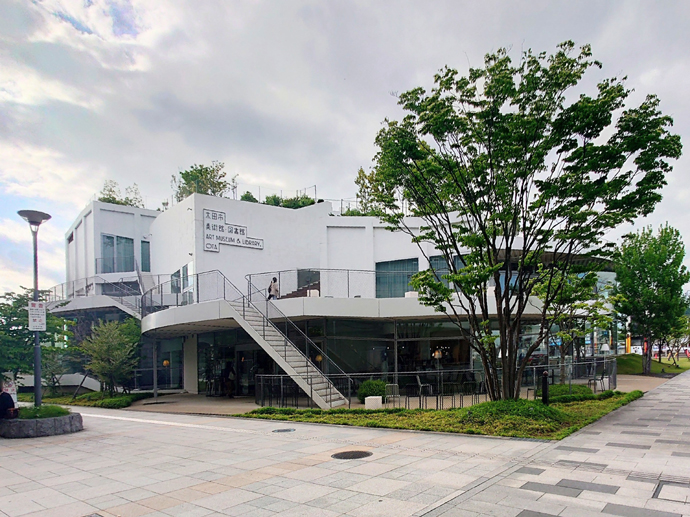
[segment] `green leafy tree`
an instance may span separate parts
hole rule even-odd
[[[465,77],[449,67],[440,71],[430,92],[418,87],[399,95],[399,104],[407,114],[400,122],[387,120],[375,140],[378,147],[372,179],[372,200],[391,230],[407,232],[424,254],[430,245],[444,257],[449,272],[441,279],[430,269],[416,274],[411,283],[420,293],[420,302],[448,315],[466,336],[482,361],[491,400],[519,397],[522,374],[532,353],[544,342],[552,323],[551,309],[569,276],[584,255],[602,256],[608,249],[602,239],[609,230],[652,211],[661,198],[660,191],[671,168],[668,161],[681,155],[681,138],[668,132],[673,120],[659,111],[659,98],[649,95],[636,107],[624,106],[630,92],[617,77],[600,81],[594,94],[572,94],[589,68],[602,66],[593,59],[589,45],[576,50],[573,42],[564,42],[552,56],[527,50],[515,64],[504,48],[486,56],[483,68],[472,68]],[[527,310],[539,319],[539,334],[524,350],[520,350],[520,327]],[[533,303],[535,285],[545,285],[542,303]],[[419,226],[408,226],[407,214],[418,217]]]
[[[275,195],[270,195],[265,198],[264,204],[274,206],[281,206],[282,200],[281,196]]]
[[[119,185],[116,181],[110,180],[106,180],[98,198],[99,201],[114,204],[144,208],[144,203],[138,186],[135,182],[132,186],[125,188],[126,195],[123,197],[120,190]]]
[[[216,161],[212,161],[210,166],[194,164],[188,169],[179,173],[179,177],[173,175],[171,184],[174,191],[175,198],[179,202],[183,200],[191,194],[196,193],[219,197],[225,197],[228,192],[236,192],[237,186],[236,175],[227,180],[223,162]]]
[[[630,317],[638,334],[647,338],[649,343],[643,363],[643,374],[651,373],[652,348],[654,343],[661,344],[684,326],[683,318],[690,301],[684,291],[684,286],[690,279],[690,273],[683,264],[685,251],[680,232],[667,224],[660,227],[656,235],[651,227],[646,227],[636,233],[626,236],[614,255],[617,282],[613,291],[613,300],[616,311]]]
[[[55,396],[58,394],[60,383],[62,376],[70,372],[68,357],[69,352],[66,348],[54,346],[43,347],[41,356],[42,364],[41,372],[44,384],[46,385],[51,396]]]
[[[684,315],[678,322],[678,324],[671,335],[668,338],[668,347],[674,366],[679,367],[677,360],[680,354],[681,349],[684,348],[690,347],[690,317]],[[661,360],[661,353],[659,357]]]
[[[593,270],[585,273],[578,274],[572,273],[566,278],[559,278],[555,280],[561,284],[561,288],[552,301],[549,315],[552,326],[549,330],[550,338],[557,341],[559,349],[560,383],[566,383],[566,357],[573,346],[577,345],[593,329],[609,328],[613,321],[612,312],[598,288],[598,276]],[[543,301],[549,289],[548,284],[537,284],[534,288],[534,294]]]
[[[85,339],[79,346],[79,350],[88,357],[86,367],[102,384],[105,389],[112,397],[118,387],[126,388],[133,376],[134,370],[138,363],[137,351],[140,339],[140,329],[138,321],[131,318],[121,323],[115,321],[109,322],[100,322],[93,330],[91,336]]]
[[[357,209],[342,215],[353,215],[376,216],[381,215],[380,210],[377,205],[375,198],[376,190],[378,185],[375,180],[375,174],[372,170],[368,175],[361,166],[354,181],[358,188],[357,200],[359,205]]]
[[[245,193],[241,195],[240,200],[254,203],[258,203],[258,199],[256,199],[254,195],[249,191],[246,191]]]
[[[281,206],[285,208],[297,209],[315,204],[315,200],[306,195],[302,194],[291,198],[286,198],[282,199]]]
[[[34,356],[33,358],[34,332],[29,330],[28,311],[29,300],[33,300],[33,290],[26,288],[23,293],[8,292],[0,297],[0,376],[7,377],[16,380],[18,375],[33,373]],[[48,312],[46,322],[46,331],[41,333],[41,343],[44,348],[49,348],[53,345],[58,346],[64,346],[72,336],[69,329],[74,324],[70,321],[60,318]],[[39,300],[45,301],[49,291],[40,291]]]
[[[304,194],[303,194],[290,198],[282,198],[277,195],[272,195],[266,196],[263,204],[274,206],[279,206],[292,209],[297,209],[315,204],[315,200]]]

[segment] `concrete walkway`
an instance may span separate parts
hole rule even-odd
[[[28,440],[0,440],[0,516],[80,517],[95,514],[105,517],[238,515],[255,516],[445,516],[569,516],[618,515],[659,517],[690,514],[690,397],[690,374],[680,375],[648,393],[645,397],[560,442],[551,442],[209,417],[82,408],[86,430],[79,434]],[[330,457],[336,452],[355,450],[373,453],[364,459],[341,460]]]

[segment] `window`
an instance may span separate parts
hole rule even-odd
[[[177,271],[171,275],[171,292],[172,294],[176,294],[181,293],[181,275],[179,270]]]
[[[146,241],[141,241],[141,271],[146,272],[151,272],[150,257],[150,242]]]
[[[101,264],[99,268],[97,268],[97,273],[110,273],[115,272],[115,240],[114,236],[102,235],[102,241]]]
[[[188,265],[184,265],[181,271],[182,289],[186,291],[189,286]]]
[[[429,261],[430,269],[436,272],[439,280],[447,287],[449,287],[449,281],[441,277],[450,273],[445,257],[441,255],[429,257]],[[458,271],[466,266],[460,256],[453,256],[455,271]]]
[[[412,275],[418,272],[418,258],[385,262],[376,263],[376,298],[387,298],[404,297],[406,292],[411,291],[410,280]]]
[[[119,236],[105,235],[102,235],[102,247],[100,265],[97,264],[97,273],[113,273],[134,271],[134,250],[133,239]]]

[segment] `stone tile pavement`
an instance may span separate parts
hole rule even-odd
[[[88,515],[138,517],[230,515],[237,516],[346,516],[443,517],[487,515],[504,516],[597,516],[613,515],[658,517],[690,514],[690,374],[683,374],[649,392],[645,397],[560,442],[550,442],[222,418],[203,416],[127,412],[81,407],[86,429],[82,433],[37,439],[0,441],[0,517],[14,516],[83,517]],[[372,452],[372,456],[357,460],[336,460],[330,455],[347,449]],[[295,429],[275,434],[277,429]]]

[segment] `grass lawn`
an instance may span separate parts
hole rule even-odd
[[[617,373],[620,375],[627,375],[642,374],[643,368],[642,364],[643,356],[636,354],[627,354],[616,357],[617,367]],[[652,359],[651,374],[658,374],[667,373],[678,374],[690,369],[690,360],[682,356],[678,362],[678,367],[674,366],[672,361],[667,361],[663,356],[661,364],[656,360]],[[663,368],[664,372],[661,371]]]
[[[628,394],[607,392],[608,398],[565,403],[557,403],[547,406],[538,401],[516,400],[484,403],[461,409],[438,410],[416,410],[394,409],[374,410],[352,409],[336,409],[325,411],[317,409],[261,408],[248,413],[234,416],[253,418],[356,426],[501,436],[548,439],[561,439],[618,408],[642,396],[642,392],[635,391]]]
[[[152,397],[153,393],[118,394],[113,397],[109,397],[102,393],[98,392],[94,392],[80,395],[73,401],[72,396],[68,395],[55,397],[45,396],[41,400],[46,404],[69,405],[96,407],[100,407],[114,409],[119,409],[130,406],[134,401]],[[33,393],[18,393],[18,401],[23,402],[33,402]]]

